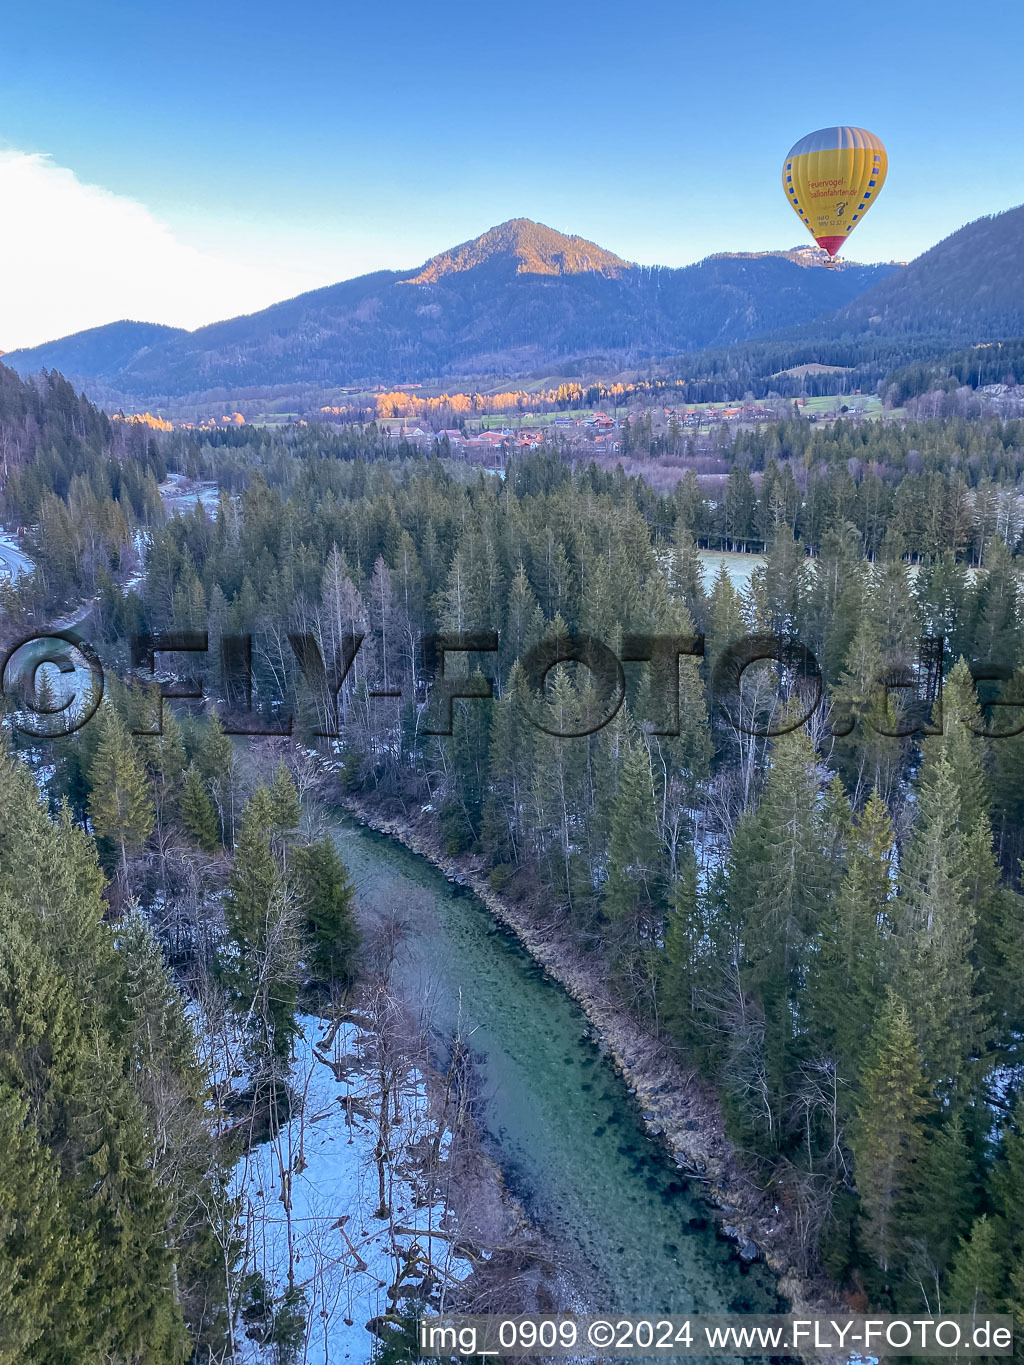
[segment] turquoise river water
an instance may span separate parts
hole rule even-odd
[[[688,1184],[659,1142],[647,1134],[634,1101],[619,1074],[588,1035],[588,1022],[578,1007],[495,922],[476,895],[449,882],[430,862],[344,816],[334,821],[331,831],[356,885],[363,907],[376,916],[397,910],[408,925],[398,968],[404,990],[442,1037],[459,1030],[475,1054],[482,1094],[477,1112],[490,1151],[528,1213],[553,1238],[565,1266],[584,1294],[591,1312],[785,1312],[770,1272],[760,1263],[741,1264],[731,1243],[719,1238],[696,1184]]]

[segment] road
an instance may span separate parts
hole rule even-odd
[[[34,567],[33,562],[17,548],[11,537],[0,535],[0,580],[8,579],[14,581],[21,574],[30,574]]]

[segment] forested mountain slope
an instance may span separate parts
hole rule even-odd
[[[314,291],[255,313],[164,339],[128,355],[121,329],[113,339],[106,328],[5,357],[21,374],[54,365],[79,379],[96,381],[137,398],[180,396],[201,391],[305,382],[327,385],[414,380],[456,374],[520,373],[570,357],[600,357],[615,366],[661,354],[726,345],[761,332],[805,322],[846,303],[897,267],[848,265],[843,270],[825,271],[805,252],[714,256],[690,268],[670,269],[632,265],[597,246],[524,219],[508,222],[407,272],[381,271]]]
[[[184,330],[159,324],[123,320],[90,329],[22,351],[11,352],[5,358],[5,363],[25,373],[54,368],[65,374],[116,373],[130,365],[134,359],[151,346],[187,335]],[[18,358],[30,354],[33,362],[30,369],[21,364]]]
[[[954,341],[982,342],[1021,335],[1024,330],[1024,205],[974,221],[931,248],[902,270],[895,272],[820,324],[820,331],[831,334],[866,331],[881,334],[944,334]]]

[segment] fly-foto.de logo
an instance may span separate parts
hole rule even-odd
[[[625,634],[617,652],[590,634],[568,632],[543,639],[520,659],[527,686],[518,703],[527,719],[539,730],[561,740],[595,735],[615,717],[627,695],[624,665],[644,665],[649,671],[649,715],[639,718],[652,735],[680,735],[680,660],[705,658],[704,635]],[[760,738],[773,738],[808,724],[824,699],[823,676],[814,654],[797,638],[753,632],[723,648],[709,670],[710,701],[737,731]],[[82,728],[98,710],[105,686],[105,672],[96,650],[75,631],[51,630],[24,637],[7,649],[0,671],[0,689],[11,728],[40,739],[67,737]],[[219,637],[220,684],[216,698],[207,698],[201,677],[167,668],[168,656],[207,656],[211,651],[206,631],[140,633],[129,638],[132,676],[155,687],[157,703],[151,727],[136,734],[161,735],[163,700],[213,701],[226,733],[259,737],[291,735],[294,721],[272,705],[254,706],[253,637],[245,633]],[[830,707],[823,734],[847,737],[861,719],[879,734],[896,738],[940,733],[944,638],[922,636],[915,662],[882,667],[864,696]],[[499,652],[498,632],[484,630],[425,634],[420,643],[422,664],[415,696],[404,698],[401,688],[366,686],[366,697],[404,700],[416,706],[418,732],[430,736],[453,735],[454,701],[492,701],[495,681],[485,674],[486,656]],[[318,738],[342,738],[339,701],[366,635],[346,633],[328,659],[312,632],[289,632],[287,638],[297,669],[328,722],[312,732]],[[587,697],[571,720],[555,721],[545,701],[545,684],[554,669],[570,664],[588,671]],[[1024,700],[1005,699],[999,690],[980,704],[986,724],[972,728],[979,735],[994,740],[1024,733]],[[756,664],[772,666],[787,691],[786,704],[765,710],[742,705],[746,672]],[[974,683],[1003,684],[1014,675],[1009,665],[972,664]],[[57,695],[40,673],[51,666],[68,682]]]

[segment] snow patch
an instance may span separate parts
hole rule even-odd
[[[412,1145],[436,1134],[423,1074],[412,1070],[402,1091],[390,1145],[396,1157],[385,1179],[390,1216],[378,1218],[379,1186],[374,1151],[378,1134],[370,1113],[379,1103],[372,1088],[372,1069],[361,1066],[367,1036],[352,1022],[336,1026],[314,1016],[300,1016],[290,1083],[301,1102],[301,1113],[281,1128],[280,1134],[245,1154],[235,1171],[234,1191],[242,1200],[247,1246],[247,1269],[260,1273],[277,1296],[292,1282],[304,1292],[307,1308],[307,1342],[297,1358],[306,1365],[370,1361],[374,1340],[365,1323],[392,1307],[386,1291],[398,1276],[403,1253],[416,1241],[429,1255],[442,1297],[470,1273],[471,1263],[455,1254],[449,1239],[398,1233],[398,1226],[450,1232],[451,1226],[443,1201],[425,1196],[412,1163],[404,1159]],[[273,1350],[245,1340],[241,1358],[253,1365],[273,1360]],[[244,1341],[244,1323],[239,1326],[239,1342]]]

